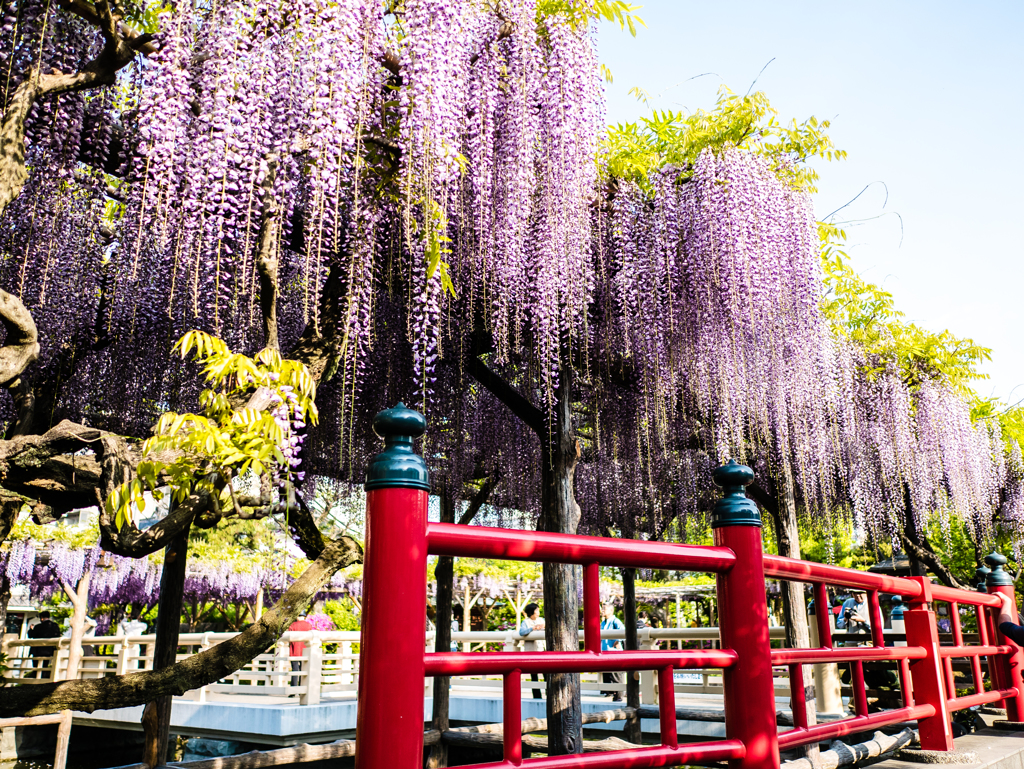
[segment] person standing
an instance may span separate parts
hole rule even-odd
[[[615,609],[613,604],[609,603],[604,606],[603,613],[604,618],[601,623],[601,630],[625,630],[625,626],[615,615]],[[625,683],[625,674],[622,670],[614,672],[603,672],[602,677],[604,683],[610,683],[621,684]],[[610,639],[602,639],[601,646],[602,652],[623,649],[622,641]],[[616,690],[611,692],[603,691],[602,696],[612,695],[612,702],[622,701],[622,690]]]
[[[849,633],[870,633],[870,621],[869,610],[866,598],[866,592],[862,590],[855,590],[851,598],[846,599],[842,605],[841,612],[836,624],[838,629],[844,629]]]
[[[312,624],[306,619],[306,613],[304,612],[299,615],[298,619],[289,626],[288,630],[294,632],[308,632],[313,630]],[[291,641],[289,644],[289,658],[303,657],[305,647],[305,643],[301,641]],[[302,667],[302,659],[292,659],[290,663],[292,672],[301,671]],[[294,674],[291,678],[291,686],[299,686],[302,677]]]
[[[520,636],[523,640],[523,652],[544,651],[545,645],[544,640],[525,640],[532,632],[544,630],[545,626],[544,620],[540,616],[539,605],[535,603],[528,603],[524,609],[524,618],[518,630]],[[540,687],[531,687],[533,699],[542,699]],[[539,682],[539,675],[535,672],[531,674],[531,682]]]
[[[32,640],[58,638],[62,635],[59,625],[51,619],[51,615],[47,610],[39,613],[40,621],[28,630],[28,637]],[[33,668],[42,671],[40,678],[49,679],[51,675],[52,658],[56,650],[56,646],[32,646],[29,651],[30,655],[33,659]],[[37,677],[34,670],[32,677]],[[48,664],[46,659],[51,659]]]

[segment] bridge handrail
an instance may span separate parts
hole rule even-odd
[[[760,509],[745,495],[754,471],[733,461],[712,474],[724,493],[712,512],[713,547],[427,522],[429,480],[425,462],[413,452],[413,441],[427,429],[425,419],[401,405],[375,418],[374,429],[385,438],[385,450],[371,461],[367,474],[367,530],[364,563],[363,652],[357,727],[357,769],[373,769],[384,765],[412,769],[422,763],[423,702],[414,681],[472,671],[503,676],[503,763],[491,766],[513,767],[528,764],[549,769],[596,764],[613,769],[729,759],[730,769],[778,769],[781,749],[917,718],[923,749],[952,750],[949,712],[970,703],[1006,700],[1010,720],[1024,718],[1024,653],[1002,641],[994,622],[999,597],[941,588],[922,577],[905,579],[769,555],[763,553]],[[394,616],[414,616],[425,601],[427,555],[488,558],[582,565],[583,652],[562,640],[563,651],[418,653],[427,636],[418,628],[395,624]],[[529,673],[569,674],[597,670],[653,670],[658,672],[661,746],[654,749],[627,749],[593,760],[569,755],[523,761],[521,734],[522,674]],[[600,566],[671,569],[715,574],[721,627],[721,649],[655,652],[602,650],[600,626]],[[678,746],[673,670],[693,667],[722,669],[727,740]],[[764,589],[767,578],[811,583],[819,647],[808,649],[771,649]],[[855,715],[825,724],[810,724],[802,676],[805,664],[839,662],[850,665]],[[867,592],[870,634],[865,645],[836,647],[833,642],[827,585],[853,588]],[[864,661],[887,660],[899,666],[904,706],[869,714]],[[879,592],[901,594],[909,603],[903,615],[907,645],[886,647]],[[773,665],[789,666],[794,728],[779,735],[775,717]],[[957,698],[949,654],[970,658],[975,677],[976,694]],[[931,604],[950,602],[954,645],[940,655],[937,622]],[[959,605],[974,606],[979,618],[979,644],[964,646]],[[549,742],[565,727],[553,754],[579,743],[576,723],[550,723]],[[989,574],[987,591],[1013,595],[1013,580],[994,578]],[[994,688],[985,692],[979,657],[988,656]],[[558,677],[549,686],[563,687]]]

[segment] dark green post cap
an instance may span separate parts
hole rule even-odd
[[[385,410],[377,414],[373,421],[373,428],[376,434],[385,440],[385,449],[371,460],[366,473],[365,490],[388,488],[410,488],[430,491],[428,470],[423,458],[413,452],[413,440],[425,433],[427,425],[425,418],[418,412],[405,407],[400,401],[395,408]]]
[[[712,514],[712,528],[738,525],[755,526],[762,527],[760,512],[754,501],[746,496],[745,487],[754,481],[753,469],[739,463],[731,458],[727,464],[716,469],[713,473],[714,482],[723,489],[723,499],[717,501]]]
[[[1014,584],[1013,578],[1002,568],[1007,562],[1007,558],[996,552],[994,552],[984,557],[985,563],[993,570],[986,576],[986,586],[1006,586]]]
[[[991,569],[981,564],[976,570],[976,587],[979,592],[987,592],[986,587],[986,582],[987,576],[991,573]]]

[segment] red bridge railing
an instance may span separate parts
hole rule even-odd
[[[426,429],[422,416],[400,406],[379,414],[373,426],[386,440],[386,450],[375,458],[367,474],[367,524],[356,766],[360,769],[418,769],[423,763],[424,677],[481,674],[503,675],[503,761],[470,768],[523,766],[538,769],[603,766],[609,769],[674,766],[727,760],[734,769],[779,767],[779,750],[917,719],[924,749],[952,750],[950,712],[978,704],[1005,701],[1009,720],[1020,720],[1024,710],[1021,650],[1005,643],[993,622],[1000,602],[994,595],[940,587],[923,578],[902,579],[762,554],[760,513],[745,493],[753,471],[734,462],[716,470],[715,481],[725,490],[713,513],[714,546],[683,545],[433,523],[427,523],[428,480],[425,465],[412,449],[412,440]],[[583,568],[584,641],[582,650],[511,653],[424,653],[425,629],[418,621],[426,604],[427,554],[580,564]],[[655,670],[659,679],[660,745],[596,754],[523,759],[521,739],[521,678],[522,674]],[[721,650],[601,651],[599,573],[600,566],[643,567],[716,574],[722,646]],[[817,608],[828,606],[826,585],[864,589],[868,594],[872,633],[870,646],[834,647],[827,612],[817,610],[819,648],[774,650],[770,648],[765,587],[766,577],[811,583]],[[686,668],[723,669],[726,739],[684,744],[678,743],[673,671]],[[810,726],[804,699],[803,664],[850,663],[854,716]],[[869,714],[863,662],[890,661],[898,664],[903,706]],[[905,599],[906,647],[885,647],[879,592],[898,594]],[[778,733],[772,666],[789,666],[794,729]],[[957,698],[951,659],[970,658],[974,693]],[[940,646],[933,603],[949,602],[954,646]],[[976,607],[980,644],[964,645],[958,607]],[[1013,595],[1012,582],[997,563],[987,591]],[[985,691],[980,659],[987,656],[994,688]]]

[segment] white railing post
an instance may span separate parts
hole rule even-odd
[[[350,684],[354,683],[354,677],[352,673],[353,667],[352,652],[353,644],[349,641],[344,641],[339,645],[342,651],[341,670],[342,670],[341,679],[341,684]]]
[[[318,705],[320,701],[322,678],[322,658],[323,652],[321,640],[317,631],[313,636],[304,650],[303,669],[306,673],[305,680],[305,692],[300,697],[300,705]]]
[[[128,641],[128,636],[123,636],[118,646],[116,667],[117,675],[126,675],[129,671],[129,659],[131,647]]]
[[[513,635],[511,631],[505,636],[503,643],[503,651],[510,652],[516,651],[516,639]]]
[[[290,686],[290,666],[289,655],[290,645],[287,640],[281,639],[276,643],[275,650],[275,672],[279,673],[275,677],[275,686],[280,687],[286,687]]]
[[[204,633],[200,645],[200,652],[204,651],[212,647],[214,645],[211,641],[209,633]],[[199,702],[206,702],[207,700],[208,691],[207,686],[203,686],[198,690],[196,700]]]
[[[63,641],[68,639],[58,639],[57,648],[54,655],[50,659],[52,660],[51,677],[53,681],[65,680],[67,673],[66,667],[70,651],[64,647]]]
[[[656,677],[653,671],[649,670],[643,670],[640,674],[640,695],[641,703],[646,704],[657,704]],[[655,642],[651,635],[650,628],[644,628],[639,631],[640,649],[644,651],[652,651],[655,647]]]

